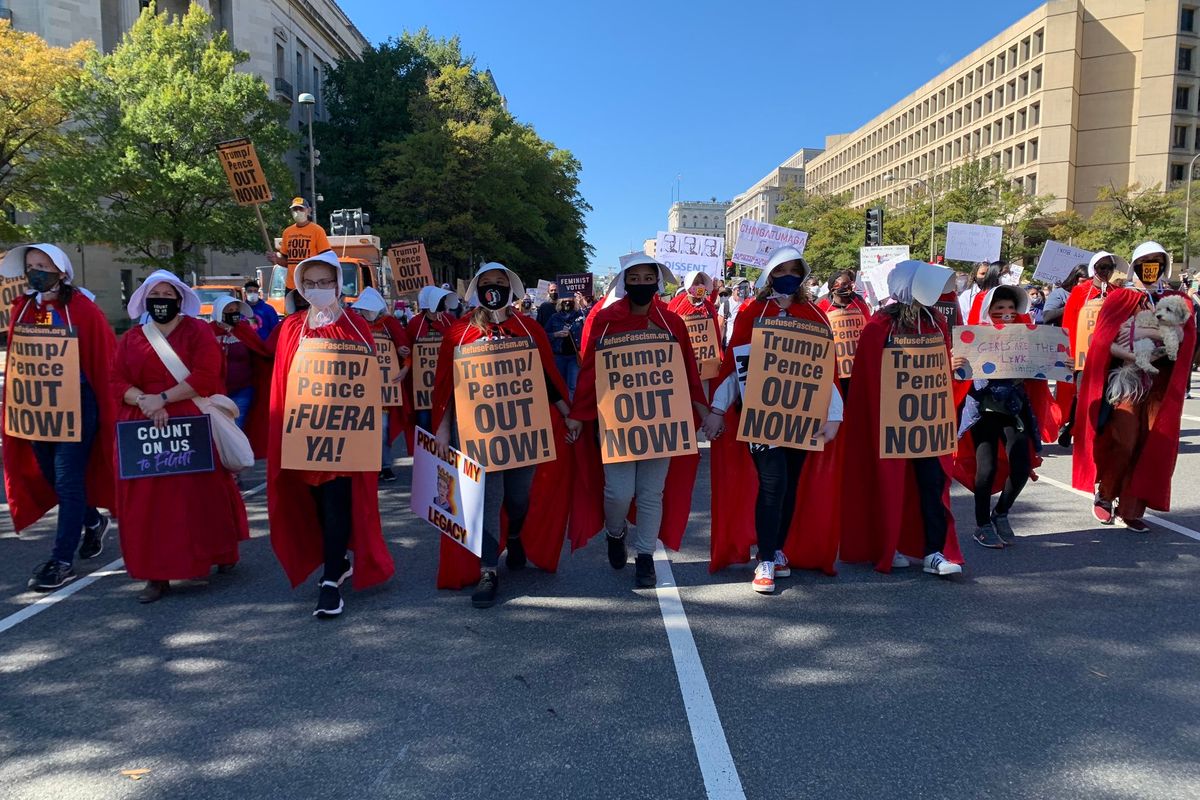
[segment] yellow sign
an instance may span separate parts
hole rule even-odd
[[[683,318],[689,334],[699,374],[700,380],[710,380],[716,377],[720,369],[721,353],[719,338],[715,323],[708,317],[689,316]]]
[[[1086,302],[1080,310],[1077,323],[1075,366],[1076,371],[1083,370],[1092,337],[1096,329],[1099,315],[1105,298],[1100,297]]]
[[[396,348],[390,337],[382,333],[376,333],[374,337],[376,358],[380,369],[380,375],[382,406],[387,407],[401,406],[403,401],[400,382],[396,380],[402,365]]]
[[[218,143],[216,147],[218,156],[237,203],[244,206],[262,204],[271,201],[272,195],[265,174],[258,159],[254,146],[249,139],[245,137]]]

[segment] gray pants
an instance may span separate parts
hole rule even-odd
[[[519,538],[530,504],[530,493],[536,467],[535,465],[486,474],[484,485],[483,531],[481,563],[484,568],[495,569],[498,564],[500,552],[499,547],[502,508],[507,512],[509,540]]]
[[[670,457],[652,459],[604,465],[605,480],[604,501],[605,527],[610,534],[619,535],[625,527],[630,506],[636,496],[637,512],[636,536],[633,543],[636,554],[654,554],[662,517],[663,490],[670,463]]]

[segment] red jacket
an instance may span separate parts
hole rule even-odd
[[[272,349],[247,320],[243,320],[229,330],[214,320],[209,323],[224,353],[223,337],[232,335],[248,348],[251,354],[252,382],[254,397],[248,416],[244,423],[244,432],[251,443],[256,460],[266,458],[269,420],[271,376],[273,359]],[[225,364],[223,360],[222,379],[225,379]]]

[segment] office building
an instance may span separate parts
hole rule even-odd
[[[726,240],[731,244],[736,241],[739,223],[744,219],[770,223],[775,222],[779,202],[784,190],[790,188],[805,189],[807,164],[822,153],[821,149],[805,148],[794,154],[748,189],[735,197],[727,211],[724,223]]]

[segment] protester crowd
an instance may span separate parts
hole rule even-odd
[[[1018,544],[1013,512],[1051,442],[1070,449],[1074,487],[1090,492],[1096,521],[1145,533],[1147,509],[1169,511],[1183,402],[1198,362],[1195,288],[1187,272],[1173,279],[1170,254],[1150,241],[1128,258],[1100,251],[1054,286],[1007,284],[1008,264],[981,264],[966,278],[945,267],[918,261],[900,261],[887,276],[886,299],[875,307],[854,271],[840,270],[819,280],[799,250],[776,249],[756,279],[715,280],[703,271],[677,276],[645,252],[627,255],[606,294],[561,296],[554,285],[535,299],[517,274],[498,263],[481,266],[461,298],[447,285],[426,287],[402,315],[372,288],[348,306],[341,298],[340,264],[300,201],[283,251],[271,259],[296,268],[288,315],[279,319],[250,280],[244,297],[217,300],[210,323],[200,319],[197,293],[169,271],[151,273],[127,304],[134,326],[117,341],[96,304],[77,285],[69,256],[50,243],[13,248],[0,263],[4,277],[25,277],[29,287],[12,307],[7,346],[34,353],[47,342],[76,343],[77,357],[63,361],[80,430],[70,437],[5,435],[3,453],[8,506],[18,533],[58,506],[53,548],[28,583],[38,591],[51,591],[74,579],[74,560],[98,557],[115,516],[128,574],[145,583],[138,600],[156,602],[177,582],[233,569],[250,528],[235,474],[255,458],[265,458],[271,545],[294,587],[319,571],[317,617],[341,614],[345,581],[360,589],[386,580],[394,573],[377,501],[378,482],[394,481],[393,444],[402,433],[411,454],[416,427],[433,434],[439,453],[448,454],[472,412],[455,392],[457,352],[479,341],[531,347],[556,448],[554,458],[489,473],[484,486],[482,555],[478,558],[443,536],[439,587],[474,586],[473,605],[488,607],[498,598],[501,555],[510,571],[533,565],[554,571],[566,536],[575,550],[603,531],[610,566],[623,570],[633,549],[635,585],[653,588],[655,543],[678,549],[692,508],[699,450],[620,461],[601,458],[603,351],[622,337],[652,335],[682,356],[682,372],[670,378],[685,400],[692,433],[710,441],[711,505],[711,570],[757,558],[751,589],[767,595],[796,568],[835,574],[837,561],[869,563],[883,573],[914,566],[941,578],[962,573],[964,558],[949,496],[953,480],[974,494],[971,539],[985,549]],[[958,451],[900,456],[882,451],[881,420],[898,348],[915,341],[953,376],[969,365],[952,351],[952,329],[958,326],[1055,326],[1066,330],[1074,380],[955,378],[949,388]],[[337,454],[344,468],[298,469],[286,452],[297,417],[296,393],[318,364],[309,354],[329,347],[359,354],[389,354],[382,400],[365,412],[381,466],[364,469],[362,454]],[[822,405],[809,447],[791,440],[769,443],[737,435],[757,402],[751,395],[765,329],[807,331],[842,343],[835,369],[811,375]],[[203,416],[212,421],[212,470],[120,477],[117,423],[146,420],[161,432]],[[842,486],[864,486],[875,502],[830,503]],[[326,374],[326,391],[354,391],[353,381]]]

